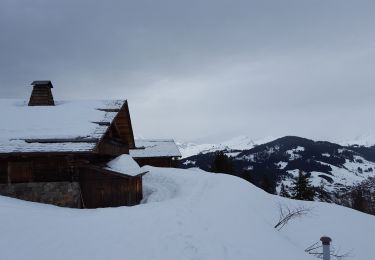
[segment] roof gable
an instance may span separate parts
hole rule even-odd
[[[129,109],[127,100],[125,102],[121,109],[114,120],[113,125],[115,126],[113,126],[119,134],[123,141],[127,143],[128,144],[130,149],[132,149],[136,147],[134,137],[131,120]]]

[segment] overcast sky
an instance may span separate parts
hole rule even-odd
[[[254,139],[270,136],[296,135],[315,139],[339,141],[353,138],[359,135],[375,134],[375,1],[347,0],[269,0],[250,1],[194,0],[104,1],[0,0],[0,97],[28,98],[31,90],[28,86],[33,80],[46,79],[53,80],[55,99],[102,99],[125,98],[129,101],[135,135],[140,136],[204,142],[215,142],[246,134]]]

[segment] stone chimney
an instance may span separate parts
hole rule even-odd
[[[35,81],[30,84],[34,87],[33,88],[32,93],[30,97],[29,104],[27,105],[32,106],[53,106],[55,105],[51,89],[53,88],[51,81]]]

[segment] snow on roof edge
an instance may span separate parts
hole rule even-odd
[[[141,168],[138,164],[130,155],[127,154],[123,154],[119,156],[112,160],[107,163],[107,167],[105,167],[105,169],[119,173],[125,175],[135,177],[143,174],[146,172],[142,172]]]
[[[135,142],[137,149],[130,149],[129,154],[134,158],[148,158],[155,157],[159,158],[168,157],[180,157],[182,156],[178,148],[178,147],[173,139],[136,139]]]

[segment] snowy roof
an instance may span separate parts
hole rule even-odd
[[[0,110],[2,122],[0,129],[0,153],[37,152],[83,152],[92,151],[96,145],[116,116],[119,110],[124,104],[126,100],[98,101],[89,100],[75,101],[64,101],[56,102],[56,106],[27,106],[27,101],[4,99],[0,99]]]
[[[159,157],[181,157],[181,154],[174,140],[159,140],[141,139],[137,139],[139,140],[135,140],[135,142],[137,149],[131,149],[129,152],[132,157],[136,158]]]
[[[106,169],[130,176],[137,176],[141,174],[146,173],[145,172],[141,170],[140,166],[137,163],[130,155],[124,154],[119,156],[107,163],[107,167]]]

